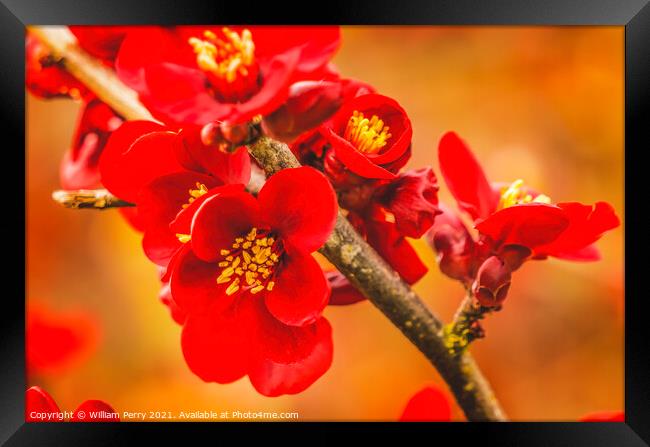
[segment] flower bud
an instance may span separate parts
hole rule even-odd
[[[418,239],[433,226],[435,217],[443,212],[438,208],[438,187],[435,175],[430,167],[408,171],[401,174],[398,178],[390,182],[379,191],[379,199],[383,206],[394,215],[397,228],[403,235]]]
[[[476,279],[472,286],[472,292],[474,296],[483,307],[498,307],[505,300],[511,281],[511,270],[505,262],[496,256],[491,256],[485,260],[478,270]]]

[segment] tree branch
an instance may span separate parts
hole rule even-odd
[[[76,209],[97,209],[101,210],[110,208],[129,207],[134,207],[135,205],[117,198],[105,189],[98,189],[96,190],[57,190],[52,193],[52,197],[54,201],[67,208]]]
[[[435,366],[446,381],[467,418],[474,421],[505,421],[505,416],[487,382],[469,354],[452,355],[446,345],[442,332],[442,323],[399,276],[363,239],[340,213],[334,231],[321,251],[381,312],[385,314],[430,361]],[[64,65],[72,74],[83,82],[110,106],[127,119],[150,119],[149,114],[138,101],[133,99],[133,92],[122,85],[106,67],[101,66],[70,41],[69,30],[52,28],[30,28],[57,56],[62,58]],[[264,136],[248,146],[251,154],[264,169],[268,176],[282,169],[299,166],[298,162],[286,145]]]
[[[487,382],[469,354],[457,355],[449,349],[442,334],[443,325],[415,293],[356,231],[343,215],[339,213],[334,231],[320,252],[362,293],[428,358],[448,384],[462,409],[469,420],[494,421],[505,420],[505,416]],[[301,166],[286,144],[265,137],[248,146],[250,152],[269,176],[283,169]]]

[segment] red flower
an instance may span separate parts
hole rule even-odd
[[[221,120],[237,123],[245,122],[259,114],[266,115],[281,106],[288,97],[291,84],[304,79],[319,79],[320,74],[338,47],[339,31],[337,27],[273,27],[269,26],[233,27],[178,26],[173,28],[143,27],[128,33],[121,47],[116,64],[117,73],[123,81],[138,92],[141,99],[157,118],[169,123],[190,123],[200,125]]]
[[[625,416],[624,412],[596,412],[585,415],[578,420],[584,422],[625,422]]]
[[[64,422],[64,414],[50,395],[38,386],[33,386],[26,391],[25,418],[26,422]],[[86,400],[76,408],[69,422],[114,422],[119,421],[119,416],[112,407],[103,401],[97,400]]]
[[[410,120],[400,105],[392,99],[375,93],[355,97],[344,104],[332,119],[331,125],[323,127],[321,131],[333,149],[336,158],[350,171],[364,178],[393,179],[395,174],[406,162],[410,157],[411,140],[412,132]]]
[[[378,193],[378,200],[395,218],[396,229],[403,235],[415,238],[419,238],[433,225],[435,217],[442,212],[438,207],[438,199],[437,195],[438,189],[437,180],[431,167],[427,167],[402,173],[397,179],[383,185]]]
[[[333,229],[337,213],[336,195],[324,176],[312,168],[302,167],[280,171],[267,181],[256,198],[242,190],[219,188],[208,194],[191,221],[190,239],[171,262],[171,290],[174,301],[187,315],[182,337],[182,346],[185,358],[191,370],[205,381],[228,383],[248,375],[254,387],[262,394],[272,396],[297,393],[305,389],[328,369],[333,356],[330,324],[320,315],[329,298],[329,287],[320,266],[310,253],[321,247]],[[176,232],[187,223],[183,211],[172,225]]]
[[[65,154],[62,160],[60,171],[61,186],[65,189],[92,189],[100,186],[99,159],[102,152],[111,133],[124,122],[112,109],[98,99],[93,98],[83,104],[80,112],[72,146]]]
[[[182,245],[181,241],[187,234],[171,231],[169,226],[180,211],[189,208],[193,213],[204,200],[203,196],[212,188],[228,183],[239,184],[238,189],[243,189],[250,176],[250,159],[244,147],[231,154],[222,152],[215,148],[204,146],[200,140],[200,128],[188,127],[179,132],[152,122],[142,121],[132,121],[126,123],[112,135],[100,160],[101,179],[104,186],[116,196],[137,205],[138,218],[144,231],[143,248],[149,259],[161,266],[166,266],[172,256]]]
[[[476,229],[483,235],[488,237],[495,248],[517,245],[527,247],[535,258],[550,256],[567,259],[598,260],[598,253],[593,244],[607,231],[617,227],[620,223],[612,207],[603,201],[591,206],[572,202],[552,204],[550,198],[523,186],[523,181],[517,180],[507,187],[489,183],[481,167],[462,140],[452,131],[442,137],[439,148],[439,161],[442,174],[459,207],[474,219]]]
[[[266,133],[274,138],[289,142],[293,141],[300,135],[315,128],[329,120],[344,103],[355,96],[374,92],[373,88],[362,82],[351,79],[339,79],[337,74],[333,74],[322,79],[316,80],[307,80],[294,83],[289,90],[289,97],[283,105],[263,120],[263,125]]]
[[[448,398],[444,392],[435,386],[428,386],[416,393],[408,402],[400,418],[401,422],[447,422],[451,421],[451,407]]]
[[[90,315],[80,312],[56,313],[42,305],[30,304],[27,312],[26,333],[26,361],[28,374],[55,374],[84,360],[93,352],[96,347],[98,338],[98,323]]]
[[[410,143],[411,131],[410,122],[401,107],[392,99],[373,93],[371,86],[355,81],[343,82],[344,100],[343,105],[335,115],[323,123],[318,130],[305,132],[292,144],[292,150],[303,164],[315,166],[327,175],[338,192],[340,205],[349,212],[347,216],[353,225],[391,266],[409,283],[414,283],[428,271],[404,236],[420,238],[430,227],[438,213],[437,182],[432,169],[426,168],[395,175],[410,156]],[[340,274],[332,273],[329,277],[332,288],[331,304],[348,304],[363,300],[363,296]],[[359,112],[371,120],[374,115],[376,128],[369,129],[370,120],[359,121],[360,129],[365,129],[364,134],[347,133],[356,143],[344,139],[348,124],[354,124],[360,116]],[[386,117],[386,125],[391,124],[392,128],[388,130],[378,116],[382,112]],[[361,152],[353,144],[365,142]]]

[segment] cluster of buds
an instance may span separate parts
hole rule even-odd
[[[233,124],[226,122],[221,122],[217,121],[208,123],[201,128],[200,135],[201,141],[205,146],[214,147],[225,153],[231,153],[235,151],[240,147],[251,143],[257,139],[261,134],[260,128],[261,116],[256,116],[249,122],[241,124]]]

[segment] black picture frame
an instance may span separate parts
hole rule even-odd
[[[4,218],[0,219],[5,251],[5,293],[2,300],[0,334],[0,358],[2,362],[0,392],[0,441],[7,441],[6,445],[124,445],[159,436],[188,441],[200,434],[217,442],[225,434],[279,436],[312,442],[315,433],[321,442],[334,435],[363,438],[376,433],[386,441],[404,442],[406,434],[410,439],[427,438],[432,443],[442,442],[440,436],[450,437],[461,446],[471,438],[484,445],[516,446],[641,446],[650,443],[650,355],[646,317],[647,296],[642,279],[649,265],[645,252],[650,245],[643,212],[645,203],[643,151],[648,149],[650,106],[650,7],[647,0],[525,0],[367,1],[343,2],[330,0],[299,9],[273,1],[253,2],[143,0],[135,1],[111,0],[0,0],[0,93],[0,131],[3,138],[4,172],[0,176]],[[25,153],[19,149],[25,144],[24,34],[27,25],[86,24],[194,24],[209,23],[408,24],[447,25],[616,25],[625,27],[625,255],[626,316],[625,321],[625,423],[394,424],[342,423],[257,424],[207,423],[168,424],[164,423],[53,424],[24,422],[25,362],[24,358],[25,264],[14,259],[25,259],[25,179]]]

